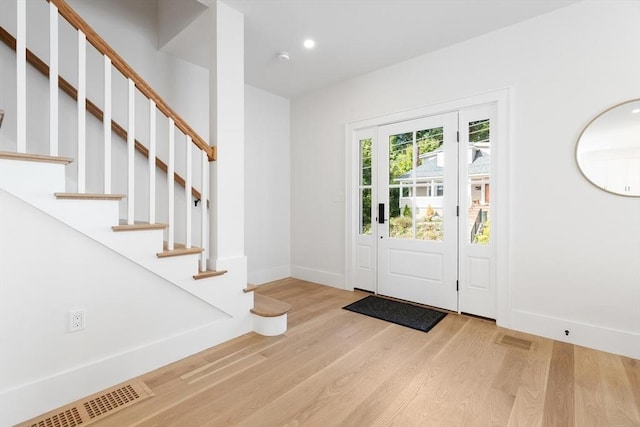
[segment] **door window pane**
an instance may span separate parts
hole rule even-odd
[[[418,152],[417,166],[419,167],[429,162],[430,159],[438,152],[442,152],[443,136],[443,130],[442,126],[437,128],[422,130],[416,132],[416,141]],[[436,161],[435,167],[437,168],[437,158]],[[418,178],[421,176],[418,173]],[[433,166],[430,170],[434,169]]]
[[[411,198],[400,198],[400,188],[389,188],[389,237],[400,238],[414,238],[413,221],[413,204]]]
[[[443,231],[442,198],[434,196],[437,185],[431,184],[423,185],[416,186],[416,196],[415,201],[416,207],[416,239],[425,240],[441,241],[444,235]]]
[[[491,156],[491,140],[490,119],[484,119],[468,123],[469,144],[467,149],[468,169],[469,182],[468,183],[467,196],[469,200],[469,206],[468,219],[470,244],[489,244],[490,238],[490,178]]]
[[[434,209],[430,204],[424,210],[420,210],[419,214],[416,217],[416,238],[421,240],[442,241],[444,236],[443,208]]]
[[[409,179],[413,176],[414,160],[414,147],[413,132],[404,133],[389,136],[389,185],[398,185],[400,181],[405,181]]]

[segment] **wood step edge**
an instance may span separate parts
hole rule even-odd
[[[73,158],[54,156],[25,153],[8,152],[4,151],[0,151],[0,159],[16,160],[23,161],[39,162],[61,164],[65,165],[73,162]]]
[[[108,194],[86,193],[54,193],[54,195],[57,199],[78,200],[116,200],[118,201],[126,198],[126,195],[120,194]]]
[[[291,308],[290,304],[258,293],[254,293],[254,307],[249,311],[261,317],[277,317],[286,314]]]
[[[248,284],[243,290],[244,293],[247,293],[255,291],[259,287],[256,285]]]
[[[226,270],[218,270],[220,271],[212,270],[208,270],[203,272],[202,271],[197,273],[198,274],[193,275],[193,280],[198,280],[213,277],[224,275],[228,271]]]
[[[188,255],[201,253],[204,249],[196,247],[187,248],[175,246],[173,250],[167,250],[165,247],[165,250],[156,254],[158,258],[164,258],[168,257]]]
[[[112,226],[112,230],[116,232],[136,231],[143,230],[163,230],[167,228],[167,224],[155,223],[157,224],[141,223],[136,223],[132,224],[121,224],[116,226]]]

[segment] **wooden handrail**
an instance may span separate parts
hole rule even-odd
[[[26,60],[37,70],[46,77],[49,78],[49,66],[31,51],[27,49],[26,56]],[[77,101],[77,89],[59,75],[59,85],[60,89],[73,99]],[[8,32],[4,28],[0,26],[0,40],[12,50],[16,51],[16,39]],[[104,113],[98,106],[87,98],[86,103],[86,110],[103,123],[104,120]],[[125,141],[127,140],[127,131],[118,123],[114,119],[111,122],[111,128],[114,133],[119,136]],[[135,142],[135,147],[138,152],[148,158],[149,154],[149,149],[136,139]],[[156,157],[155,162],[157,167],[165,173],[168,173],[168,167],[162,160]],[[178,174],[174,172],[174,181],[184,188],[186,180]],[[194,198],[198,199],[202,199],[201,193],[193,187],[191,191]]]
[[[212,147],[189,126],[184,119],[171,109],[168,105],[151,86],[126,63],[86,22],[67,4],[65,0],[45,0],[57,6],[60,15],[77,30],[81,31],[87,36],[87,41],[93,45],[100,53],[110,58],[113,66],[126,78],[131,79],[142,94],[155,102],[158,109],[166,116],[173,119],[177,128],[181,130],[184,134],[191,136],[193,143],[202,150],[206,152],[210,161],[216,160],[216,150]]]

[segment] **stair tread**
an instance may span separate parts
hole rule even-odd
[[[126,221],[121,219],[119,225],[115,226],[111,226],[113,231],[127,231],[150,230],[162,230],[167,228],[167,224],[157,223],[152,224],[145,222],[134,221],[134,224],[127,224]]]
[[[247,293],[255,291],[258,287],[257,285],[247,284],[247,287],[243,289],[243,292]]]
[[[203,249],[202,248],[196,247],[185,248],[185,244],[174,243],[174,250],[167,250],[167,242],[164,242],[163,247],[163,252],[155,254],[160,258],[185,255],[202,253]]]
[[[254,293],[254,307],[250,311],[252,313],[262,317],[277,317],[286,314],[291,308],[290,304],[258,293]]]
[[[227,270],[218,270],[220,271],[214,270],[207,270],[203,272],[199,272],[195,275],[193,275],[193,279],[196,280],[219,276],[224,274],[227,273]]]
[[[88,193],[53,193],[57,199],[63,199],[86,200],[120,200],[124,199],[127,195],[119,194],[110,194]]]
[[[0,159],[19,160],[26,161],[65,164],[73,162],[73,158],[54,156],[45,155],[26,153],[20,153],[12,152],[0,151]]]

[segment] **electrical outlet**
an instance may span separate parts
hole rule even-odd
[[[86,313],[85,309],[76,309],[78,310],[73,310],[69,312],[69,332],[73,332],[78,331],[85,329],[86,317]]]

